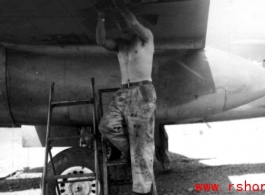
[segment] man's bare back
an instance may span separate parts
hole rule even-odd
[[[118,58],[120,66],[122,84],[137,82],[147,80],[152,81],[151,75],[152,71],[152,67],[154,48],[153,40],[151,40],[147,42],[143,41],[139,36],[136,36],[136,37],[132,39],[129,43],[130,44],[120,43],[118,53]]]

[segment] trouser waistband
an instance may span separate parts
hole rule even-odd
[[[152,84],[152,81],[146,80],[143,81],[130,83],[125,84],[121,84],[121,88],[129,88],[133,86],[138,86],[148,84]]]

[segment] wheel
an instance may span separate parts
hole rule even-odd
[[[93,173],[94,171],[94,151],[88,148],[73,147],[65,150],[55,156],[53,159],[56,175],[63,175]],[[58,184],[59,189],[61,195],[96,195],[96,180],[92,181],[88,181],[69,183],[67,181],[73,180],[78,178],[71,178],[69,179],[58,179],[58,181],[64,181],[67,183],[62,183]],[[46,195],[58,195],[56,187],[56,180],[49,180],[46,185]],[[48,163],[47,175],[50,176],[54,175],[51,163]],[[100,195],[100,184],[98,181],[98,190]],[[83,179],[85,178],[80,178]]]

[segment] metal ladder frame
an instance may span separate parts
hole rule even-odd
[[[95,88],[95,83],[94,78],[91,79],[92,87],[93,98],[85,100],[53,102],[54,90],[54,83],[52,83],[50,90],[49,103],[47,124],[46,137],[46,141],[45,156],[43,173],[42,184],[42,195],[45,195],[46,191],[46,184],[48,180],[56,179],[56,188],[59,195],[61,195],[58,184],[62,182],[57,182],[57,179],[72,178],[82,177],[86,177],[86,179],[79,179],[71,180],[70,182],[86,181],[90,181],[96,179],[96,181],[100,181],[100,175],[98,152],[98,133],[97,129],[99,118],[103,117],[103,108],[102,95],[103,93],[114,92],[118,90],[119,88],[102,89],[98,90],[99,99],[99,103],[97,106]],[[67,175],[56,175],[56,171],[54,166],[53,157],[51,151],[52,147],[50,145],[52,141],[60,140],[65,139],[73,139],[82,138],[82,136],[60,137],[50,137],[52,116],[52,112],[53,108],[58,107],[70,106],[81,105],[85,104],[93,104],[93,123],[94,145],[94,151],[95,173],[83,174],[79,174],[71,176]],[[103,195],[111,195],[110,185],[112,184],[109,180],[108,166],[119,166],[123,165],[125,168],[126,164],[124,163],[120,163],[112,164],[108,162],[106,140],[101,135],[101,140],[103,156],[103,171],[102,175],[103,179]],[[54,176],[47,176],[48,155],[49,156],[53,170]],[[121,180],[115,183],[114,185],[125,185],[132,184],[131,179],[130,181],[124,180],[122,183]],[[152,188],[152,194],[157,195],[156,185],[154,176]],[[96,194],[98,194],[98,182],[96,182]],[[117,171],[118,176],[118,168]]]
[[[102,140],[102,144],[103,160],[103,176],[104,174],[103,181],[103,189],[104,195],[111,195],[111,192],[109,178],[108,164],[107,151],[107,147],[105,138],[102,136],[101,135]],[[103,101],[102,97],[103,93],[105,93],[114,92],[118,90],[118,88],[113,88],[109,89],[102,89],[98,90],[99,102],[99,118],[102,118],[103,114]]]
[[[98,119],[97,112],[97,108],[95,88],[95,81],[93,77],[91,80],[93,98],[84,100],[72,101],[67,101],[55,102],[53,101],[54,91],[54,83],[52,83],[50,90],[49,100],[48,117],[47,121],[46,140],[45,154],[43,174],[42,181],[42,195],[46,195],[46,185],[48,180],[51,180],[56,179],[56,188],[59,195],[61,195],[58,184],[62,182],[57,182],[57,179],[72,178],[82,177],[86,177],[86,179],[77,179],[69,181],[71,183],[79,181],[91,181],[95,179],[96,179],[96,190],[96,194],[98,194],[98,182],[100,179],[100,173],[98,155],[98,148],[97,129]],[[54,166],[53,157],[51,151],[52,147],[50,145],[52,141],[60,140],[65,139],[73,139],[82,138],[82,136],[55,137],[51,138],[50,135],[51,130],[52,114],[53,108],[57,107],[72,106],[79,105],[83,105],[85,104],[93,104],[93,125],[94,145],[95,173],[81,174],[77,174],[72,176],[66,175],[56,175],[56,171]],[[50,159],[54,175],[55,176],[47,176],[48,155]]]

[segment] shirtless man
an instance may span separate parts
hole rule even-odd
[[[156,107],[156,94],[152,82],[151,74],[154,49],[153,34],[149,29],[140,24],[134,15],[124,4],[123,0],[113,0],[114,4],[121,14],[130,30],[133,34],[129,40],[121,40],[123,39],[114,40],[106,38],[105,23],[105,16],[104,9],[98,8],[99,15],[97,29],[96,33],[97,37],[97,43],[108,50],[117,52],[120,67],[122,88],[115,93],[112,101],[100,122],[99,127],[100,132],[120,150],[122,151],[122,156],[125,160],[130,153],[133,182],[133,194],[149,194],[153,183],[154,133],[154,129],[155,119],[154,115]]]

